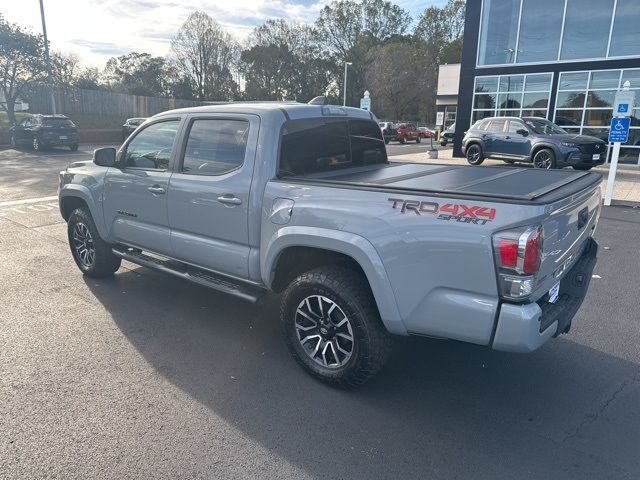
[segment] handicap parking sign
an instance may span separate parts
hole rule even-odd
[[[629,104],[625,103],[622,103],[618,105],[618,113],[628,113],[629,111]]]
[[[629,117],[615,117],[611,119],[611,124],[609,134],[609,142],[614,143],[618,142],[621,143],[626,143],[628,140],[630,121]]]

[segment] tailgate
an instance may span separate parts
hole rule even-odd
[[[549,213],[543,222],[543,256],[538,281],[533,299],[537,300],[546,294],[557,282],[561,280],[576,262],[582,253],[588,238],[593,235],[597,222],[601,206],[601,195],[599,186],[595,185],[565,200],[549,205]]]

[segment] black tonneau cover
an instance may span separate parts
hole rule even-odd
[[[602,176],[596,173],[561,170],[542,170],[530,168],[504,167],[480,167],[390,163],[372,166],[357,167],[329,172],[299,176],[287,177],[288,180],[355,187],[405,191],[409,193],[418,193],[434,195],[485,197],[518,203],[548,203],[576,193],[600,181]]]

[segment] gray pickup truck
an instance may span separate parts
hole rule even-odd
[[[511,352],[531,352],[553,337],[567,332],[588,288],[596,260],[597,245],[593,238],[600,211],[600,174],[586,172],[548,171],[523,168],[454,166],[390,163],[376,117],[362,110],[332,106],[281,103],[212,105],[164,112],[145,121],[120,148],[96,149],[93,161],[75,162],[59,174],[59,206],[67,224],[71,254],[84,274],[97,277],[112,275],[119,267],[122,259],[178,276],[251,302],[258,302],[268,292],[281,293],[281,319],[287,345],[296,361],[312,375],[334,385],[351,386],[364,382],[381,368],[390,354],[393,335],[416,335],[453,339]]]

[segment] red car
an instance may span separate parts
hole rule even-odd
[[[402,145],[408,141],[414,141],[419,144],[423,137],[421,132],[416,128],[414,124],[408,123],[403,123],[396,125],[396,138]]]
[[[418,130],[420,134],[421,138],[431,138],[433,135],[432,131],[427,127],[418,127]]]

